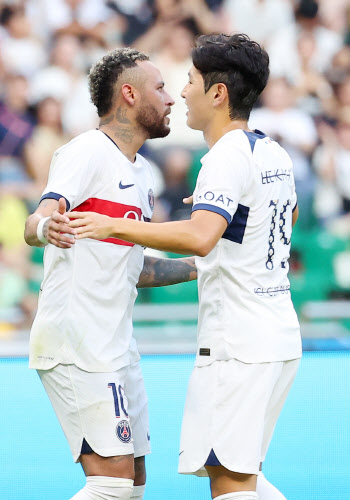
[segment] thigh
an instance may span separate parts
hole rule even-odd
[[[103,457],[93,452],[86,454],[81,454],[80,459],[79,460],[86,476],[101,476],[134,479],[135,475],[134,458],[132,454],[107,457]]]
[[[127,369],[123,368],[115,372],[105,373],[91,373],[83,371],[73,365],[59,365],[51,370],[38,372],[68,441],[75,461],[79,461],[84,439],[95,454],[101,457],[112,457],[128,455],[132,456],[134,451],[130,423],[130,418],[128,414],[128,400],[124,393],[124,387]]]
[[[257,476],[233,472],[221,466],[205,466],[210,480],[210,486],[213,499],[218,496],[233,492],[252,491],[256,491]]]

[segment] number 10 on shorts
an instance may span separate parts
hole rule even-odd
[[[115,383],[110,383],[109,382],[108,387],[112,389],[113,397],[114,398],[115,414],[117,418],[120,418],[120,407],[121,409],[127,418],[128,414],[125,409],[124,404],[123,393],[123,389],[121,385],[118,386],[118,392]]]

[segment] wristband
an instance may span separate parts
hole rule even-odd
[[[41,243],[47,244],[48,242],[43,233],[43,227],[46,222],[46,221],[50,219],[50,217],[43,217],[45,218],[41,218],[37,226],[37,237]]]

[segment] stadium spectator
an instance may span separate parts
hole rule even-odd
[[[47,97],[52,97],[62,102],[62,121],[65,132],[73,136],[96,126],[98,122],[96,112],[90,100],[87,84],[85,67],[81,49],[81,44],[78,38],[72,35],[61,34],[56,37],[54,43],[51,54],[51,64],[36,74],[31,83],[31,102],[34,104]]]
[[[112,12],[105,1],[97,0],[53,0],[41,2],[40,3],[35,0],[28,0],[27,11],[31,14],[32,18],[37,20],[35,26],[37,31],[43,38],[52,37],[65,34],[77,37],[82,41],[87,39],[95,42],[104,47],[106,46],[105,31],[107,24],[110,19]]]
[[[192,157],[188,150],[177,148],[170,149],[164,157],[164,163],[163,168],[165,183],[166,187],[159,198],[159,202],[161,205],[164,212],[164,217],[163,221],[170,220],[180,220],[190,218],[191,211],[189,206],[183,204],[183,198],[188,196],[191,192],[188,182],[188,173],[191,166]]]
[[[288,29],[293,20],[293,11],[291,2],[284,0],[244,0],[243,2],[239,0],[224,0],[223,8],[227,22],[228,31],[236,31],[249,34],[254,39],[260,43],[266,44],[276,31],[276,26],[279,29]]]
[[[35,182],[37,189],[37,199],[39,198],[47,183],[49,168],[54,151],[70,140],[71,136],[63,132],[61,113],[61,103],[52,97],[47,97],[38,103],[36,115],[37,123],[30,138],[27,142],[24,149],[24,156],[28,174]]]
[[[191,150],[202,149],[206,147],[202,135],[197,131],[189,129],[186,125],[186,115],[187,109],[181,96],[181,92],[186,82],[187,74],[191,65],[190,52],[194,42],[194,36],[192,32],[186,24],[179,24],[168,31],[163,44],[152,56],[153,61],[159,67],[170,95],[174,96],[175,103],[172,110],[171,117],[171,134],[163,140],[159,139],[151,142],[148,146],[153,150],[163,150],[168,148],[177,146],[181,148],[186,147]]]
[[[20,74],[28,78],[32,77],[38,70],[44,66],[47,61],[46,52],[43,45],[40,40],[35,37],[32,32],[31,21],[27,16],[23,6],[9,3],[1,7],[0,16],[0,23],[4,26],[5,30],[2,41],[0,39],[0,45],[2,62],[7,73]]]
[[[342,35],[324,27],[321,23],[318,14],[318,3],[313,0],[301,0],[296,4],[295,17],[295,23],[288,24],[289,26],[277,31],[269,40],[266,47],[270,56],[272,76],[282,76],[295,83],[300,75],[302,62],[298,53],[297,44],[302,33],[307,33],[314,38],[315,44],[315,49],[312,56],[311,61],[312,68],[319,72],[324,72],[329,68],[332,58],[342,46]]]
[[[0,194],[3,195],[10,192],[15,195],[23,199],[33,195],[31,182],[26,172],[23,160],[23,153],[25,145],[32,133],[34,128],[34,118],[28,110],[28,83],[24,76],[18,75],[8,75],[4,83],[4,92],[0,104]]]
[[[350,116],[350,67],[348,72],[335,88],[336,104],[336,118],[339,119]]]
[[[312,219],[312,209],[314,186],[315,181],[310,162],[310,158],[316,146],[317,140],[317,133],[312,118],[304,111],[296,107],[295,96],[292,86],[283,78],[271,79],[262,96],[262,106],[251,113],[250,122],[250,127],[259,129],[280,143],[286,150],[292,158],[295,181],[300,209],[300,219],[299,224],[304,227],[309,227]]]
[[[20,75],[9,75],[4,82],[4,92],[0,104],[0,153],[1,157],[12,157],[20,159],[22,155],[24,145],[32,133],[34,122],[33,116],[29,113],[28,90],[28,83],[25,77]]]
[[[15,333],[15,328],[29,328],[35,312],[37,301],[37,294],[31,293],[29,283],[31,275],[30,249],[23,244],[23,236],[24,224],[28,214],[25,204],[16,196],[3,192],[0,197],[0,310],[0,329],[7,334],[10,340]]]

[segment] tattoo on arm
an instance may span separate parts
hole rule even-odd
[[[174,259],[163,259],[151,257],[145,257],[144,266],[137,285],[138,288],[155,287],[171,285],[177,283],[191,281],[197,279],[197,269],[195,265],[194,257]]]

